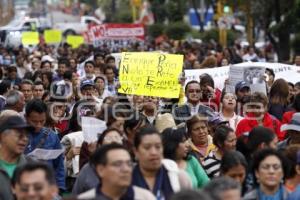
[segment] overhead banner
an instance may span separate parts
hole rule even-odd
[[[39,33],[37,32],[22,32],[22,44],[25,45],[37,45],[39,42]]]
[[[275,80],[281,78],[285,79],[286,81],[291,82],[295,84],[296,82],[300,81],[300,67],[298,66],[290,65],[279,63],[274,63],[254,62],[246,62],[244,63],[237,64],[232,66],[237,67],[246,67],[263,68],[270,68],[274,70],[275,76]],[[221,90],[224,88],[224,84],[225,80],[229,78],[229,72],[230,66],[225,66],[223,67],[211,68],[205,69],[189,70],[185,70],[185,74],[186,80],[185,84],[191,80],[195,80],[199,81],[199,76],[202,74],[206,73],[210,75],[211,75],[214,80],[215,84],[215,87],[220,89]]]
[[[133,94],[138,95],[159,97],[170,98],[179,98],[180,86],[178,79],[182,71],[183,63],[183,55],[167,54],[155,52],[140,52],[136,53],[130,52],[122,53],[120,66],[119,71],[119,80],[121,86],[118,91],[125,94]]]
[[[62,32],[61,30],[57,30],[54,29],[50,30],[45,30],[44,33],[44,38],[46,43],[49,44],[53,44],[60,43],[62,39]]]
[[[102,44],[113,44],[117,43],[119,45],[128,45],[130,42],[135,41],[144,41],[145,37],[145,30],[143,25],[141,24],[101,24],[103,25],[98,25],[90,27],[88,31],[84,33],[85,40],[89,43],[91,43],[95,46],[99,46]]]

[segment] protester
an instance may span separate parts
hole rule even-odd
[[[51,167],[46,164],[37,162],[28,163],[17,168],[15,171],[12,181],[12,183],[17,200],[43,199],[44,200],[56,200],[60,199],[58,195],[58,188],[56,185],[55,176],[53,171]]]
[[[269,97],[269,105],[268,112],[272,115],[276,117],[277,119],[281,121],[282,119],[283,114],[287,111],[288,103],[288,97],[289,93],[288,84],[284,79],[277,79],[273,84],[270,90]]]
[[[30,125],[34,127],[34,131],[30,131],[28,144],[25,151],[25,154],[28,154],[33,151],[37,148],[52,150],[57,150],[62,148],[59,138],[56,133],[50,129],[45,127],[45,125],[47,118],[47,105],[39,99],[35,99],[27,103],[25,111],[25,116],[27,121]],[[63,155],[59,155],[56,159],[48,160],[49,165],[52,166],[55,172],[56,181],[60,190],[65,190],[65,179],[64,160]]]
[[[28,142],[28,132],[33,128],[27,124],[21,117],[16,114],[11,116],[7,115],[2,115],[0,118],[0,142],[1,146],[0,151],[0,178],[1,182],[0,197],[4,199],[8,199],[8,200],[12,199],[12,192],[10,186],[10,178],[12,178],[14,172],[17,166],[21,166],[28,161],[23,153]]]
[[[197,114],[202,114],[202,115],[211,117],[213,114],[213,110],[210,108],[202,104],[200,101],[201,88],[199,82],[195,81],[191,81],[186,84],[185,89],[185,94],[187,99],[187,103],[186,104],[175,109],[174,117],[177,125],[189,119],[193,116]]]
[[[164,158],[165,158],[173,160],[176,162],[179,168],[186,171],[191,179],[192,183],[192,185],[194,189],[201,188],[207,184],[209,180],[209,179],[202,167],[198,161],[194,156],[190,155],[189,154],[189,144],[183,128],[178,129],[166,128],[162,133],[162,137],[164,152],[163,150]]]
[[[237,97],[237,102],[236,113],[239,115],[244,116],[244,112],[243,107],[249,100],[250,94],[250,85],[244,81],[239,81],[235,86],[235,93]]]
[[[204,188],[204,192],[210,195],[212,199],[217,200],[240,200],[241,198],[241,188],[238,182],[235,181],[230,178],[225,177],[222,177],[214,179]]]
[[[191,149],[192,151],[191,153],[202,163],[204,159],[210,152],[216,148],[214,144],[213,143],[212,138],[209,134],[208,122],[206,117],[200,115],[196,115],[186,122],[186,124],[188,132],[188,136],[190,140]]]
[[[221,160],[224,154],[228,151],[235,150],[236,146],[236,136],[233,129],[225,125],[221,125],[216,128],[216,129],[213,135],[213,143],[217,148],[209,152],[209,154],[205,157],[203,162],[203,166],[206,172],[210,178],[218,177],[220,173],[220,166]]]
[[[137,165],[134,167],[132,177],[133,178],[132,183],[133,185],[141,187],[150,191],[155,195],[157,199],[163,198],[168,199],[175,193],[181,189],[186,188],[191,188],[191,183],[189,178],[187,174],[182,170],[178,169],[177,164],[173,161],[166,159],[163,160],[163,149],[162,140],[160,135],[156,129],[150,126],[147,126],[140,129],[137,133],[134,140],[135,152],[136,157],[138,161]]]
[[[23,80],[22,81],[20,84],[20,91],[24,94],[25,100],[26,103],[30,101],[33,97],[33,92],[32,90],[33,84],[31,80],[25,80],[27,79]]]
[[[237,124],[244,118],[239,115],[238,116],[235,112],[237,104],[237,98],[234,94],[230,93],[223,92],[221,97],[220,116],[224,121],[228,121],[229,122],[229,126],[234,130],[236,129],[237,125]]]
[[[275,150],[271,149],[263,149],[255,154],[253,161],[254,161],[252,170],[255,175],[256,188],[254,190],[246,193],[242,200],[267,199],[265,198],[274,199],[286,200],[288,193],[284,187],[282,183],[285,174],[284,163],[284,157],[279,153]]]
[[[105,145],[97,150],[93,155],[92,159],[96,169],[97,174],[101,180],[101,184],[91,191],[87,191],[87,192],[79,195],[77,199],[88,199],[99,198],[118,199],[135,200],[142,199],[149,200],[153,200],[156,198],[148,190],[135,186],[136,185],[131,186],[132,173],[133,164],[131,160],[130,156],[127,150],[122,145],[116,144],[111,144],[109,145]]]
[[[244,194],[246,188],[245,187],[245,181],[248,168],[248,164],[244,156],[240,152],[236,151],[228,151],[223,155],[220,166],[220,176],[230,177],[239,183],[242,189],[242,194]]]
[[[289,195],[288,200],[296,200],[300,198],[300,186],[298,183],[298,185],[294,192]],[[299,177],[300,175],[300,151],[298,151],[297,156],[297,161],[295,169],[296,170],[296,174],[298,174],[295,176]]]
[[[271,129],[275,132],[278,137],[278,138],[281,142],[284,138],[284,133],[280,131],[281,124],[279,120],[278,120],[267,112],[268,108],[268,98],[264,94],[259,92],[255,92],[250,98],[249,109],[245,118],[239,122],[236,129],[236,133],[237,137],[239,137],[246,134],[246,136],[249,131],[255,127],[260,125]]]
[[[25,98],[22,92],[15,90],[11,90],[13,91],[9,91],[6,98],[6,103],[4,108],[9,110],[13,110],[19,113],[22,113],[24,110],[25,102]]]
[[[288,168],[287,172],[285,176],[285,187],[288,192],[294,192],[299,184],[300,184],[300,177],[296,170],[297,170],[297,152],[299,152],[300,150],[300,144],[292,144],[294,145],[290,145],[284,152],[284,155],[286,159],[286,164]]]
[[[284,150],[291,144],[300,144],[300,113],[295,113],[292,118],[291,122],[288,124],[282,125],[281,130],[282,131],[287,131],[287,135],[288,135],[287,139],[286,139],[278,144],[278,149],[280,150]]]

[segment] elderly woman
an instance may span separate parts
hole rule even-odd
[[[202,162],[207,155],[208,155],[210,151],[215,149],[215,146],[212,141],[212,137],[209,134],[209,130],[207,118],[202,115],[194,115],[193,117],[186,122],[186,124],[190,141],[191,149],[191,154],[195,156],[198,160]]]

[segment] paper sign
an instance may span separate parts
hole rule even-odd
[[[119,70],[119,79],[121,86],[118,91],[125,94],[132,94],[139,95],[160,97],[171,98],[178,98],[180,90],[179,77],[182,71],[183,63],[183,55],[168,54],[156,52],[140,52],[136,53],[126,52],[122,53],[121,62]]]
[[[252,93],[257,92],[261,92],[265,94],[267,93],[266,88],[266,84],[264,80],[265,68],[263,67],[243,66],[245,67],[237,66],[230,66],[229,73],[229,85],[226,86],[226,92],[236,93],[235,92],[235,85],[242,80],[246,82],[250,87],[251,94]]]
[[[82,128],[84,140],[85,141],[88,143],[96,142],[98,140],[98,136],[107,128],[106,126],[106,122],[95,118],[93,117],[82,117]]]
[[[45,30],[44,33],[44,37],[45,41],[47,44],[60,43],[62,39],[62,32],[59,30],[51,29],[53,30]]]
[[[84,43],[84,37],[82,36],[68,35],[67,38],[67,43],[73,47],[71,48],[77,48],[82,44]]]
[[[22,44],[25,45],[37,45],[39,42],[39,33],[37,32],[22,32]]]
[[[50,160],[55,159],[59,156],[64,152],[64,149],[57,149],[53,150],[37,148],[36,149],[27,155],[27,156],[31,157],[35,159],[42,160]]]

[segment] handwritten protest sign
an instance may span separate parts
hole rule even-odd
[[[45,30],[44,33],[44,37],[45,41],[47,44],[60,43],[62,39],[62,32],[59,30],[51,29],[53,30]]]
[[[140,95],[161,97],[170,98],[178,98],[180,90],[180,87],[178,79],[180,74],[182,70],[183,62],[183,55],[166,54],[162,53],[154,52],[142,52],[136,53],[130,52],[126,52],[122,54],[121,62],[119,70],[119,79],[121,86],[118,91],[121,93],[130,94]]]
[[[82,44],[84,43],[84,37],[82,36],[68,35],[67,38],[67,43],[73,47],[71,48],[77,48]]]
[[[22,35],[22,44],[25,45],[35,45],[39,43],[39,33],[37,32],[23,32]]]

